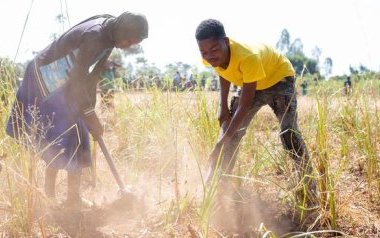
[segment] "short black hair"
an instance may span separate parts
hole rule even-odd
[[[209,19],[202,21],[197,27],[195,36],[198,41],[207,39],[212,38],[220,39],[221,38],[226,37],[226,35],[223,24],[219,21],[215,19]]]

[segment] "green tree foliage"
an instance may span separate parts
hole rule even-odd
[[[144,57],[137,57],[136,60],[137,69],[136,70],[136,75],[142,76],[146,76],[151,77],[157,75],[161,75],[161,70],[154,64],[150,64],[146,58]]]
[[[303,54],[294,54],[296,55],[292,55],[288,56],[288,57],[292,64],[294,69],[295,69],[297,75],[301,75],[309,73],[310,74],[319,74],[319,71],[317,65],[318,64],[316,60],[309,58],[308,58]]]
[[[166,70],[165,71],[165,75],[174,75],[176,71],[180,72],[181,75],[185,75],[188,71],[188,70],[192,68],[192,71],[194,71],[194,67],[193,65],[193,69],[191,65],[181,62],[176,62],[173,64],[169,64],[165,66]]]
[[[300,38],[296,38],[290,45],[288,52],[286,54],[289,56],[304,55],[303,50],[303,44]]]
[[[138,45],[133,45],[128,48],[124,50],[119,50],[123,52],[123,56],[126,57],[130,55],[134,55],[143,54],[144,52],[144,51],[141,45],[137,44]]]
[[[134,65],[137,65],[141,63],[145,64],[147,60],[143,57],[141,56],[144,52],[142,46],[138,44],[139,45],[134,45],[130,47],[127,49],[113,49],[110,59],[111,60],[119,64],[120,65],[124,65],[125,60],[127,57],[136,56],[136,64],[130,64],[132,63],[127,64],[127,67],[119,69],[120,73],[123,77],[130,77],[133,73],[134,69]]]
[[[21,81],[19,81],[24,73],[25,69],[23,65],[14,63],[13,61],[7,58],[1,58],[0,56],[0,107],[1,109],[2,105],[3,102],[5,106],[6,105],[10,103],[11,95],[14,95],[14,93],[16,89],[19,85]]]
[[[281,33],[280,39],[279,40],[276,45],[276,49],[278,49],[281,53],[286,54],[288,52],[290,43],[290,35],[287,29],[283,29]]]
[[[313,52],[314,58],[309,58],[304,54],[303,49],[303,43],[301,39],[297,38],[291,43],[290,35],[287,29],[283,29],[279,40],[276,45],[276,48],[281,52],[286,55],[291,62],[295,70],[297,75],[306,74],[311,74],[311,75],[315,74],[319,75],[318,61],[321,53],[321,49],[316,46]]]
[[[371,71],[365,66],[361,64],[359,67],[359,72],[363,73],[367,73]]]
[[[165,66],[165,70],[164,74],[167,75],[174,75],[177,70],[177,67],[173,64],[169,64]]]
[[[114,49],[111,54],[108,60],[109,60],[118,64],[121,65],[123,64],[123,56],[121,50],[117,49]]]
[[[350,65],[349,68],[351,75],[364,75],[373,74],[374,76],[375,72],[372,71],[365,66],[361,64],[357,67],[355,67]]]
[[[309,58],[304,54],[303,49],[303,44],[301,39],[300,38],[296,38],[292,43],[289,48],[289,50],[286,55],[288,57],[292,64],[295,70],[297,75],[301,75],[306,74],[308,73],[312,75],[315,74],[319,74],[318,64],[317,60],[310,58]]]
[[[315,60],[319,63],[320,55],[321,57],[322,52],[321,48],[320,48],[317,46],[315,46],[312,50],[312,55]]]

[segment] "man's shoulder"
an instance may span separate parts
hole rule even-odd
[[[275,53],[275,51],[273,47],[268,44],[259,42],[249,43],[240,43],[235,41],[234,40],[232,45],[231,43],[232,52],[236,57],[247,60],[260,58],[263,55]]]
[[[79,24],[71,29],[74,32],[81,32],[81,35],[84,36],[89,36],[94,37],[94,36],[102,34],[102,32],[104,28],[103,22],[105,21],[105,18],[94,18],[96,19],[89,20]]]

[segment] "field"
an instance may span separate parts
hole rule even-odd
[[[227,193],[219,193],[219,187],[207,188],[204,183],[208,156],[212,149],[218,133],[218,92],[201,91],[185,92],[169,92],[152,89],[141,91],[128,90],[116,93],[113,108],[98,103],[97,111],[105,127],[105,142],[125,183],[137,194],[137,199],[126,203],[118,203],[118,187],[98,146],[92,141],[92,151],[96,161],[95,168],[84,171],[82,186],[82,196],[95,204],[92,208],[86,208],[79,212],[51,208],[51,202],[43,194],[44,169],[46,164],[38,158],[38,151],[27,150],[6,135],[3,128],[0,132],[0,161],[2,168],[0,175],[0,237],[322,237],[346,236],[355,237],[380,237],[380,169],[379,165],[380,135],[380,85],[377,79],[368,79],[357,83],[351,96],[343,95],[340,82],[322,82],[318,85],[312,85],[307,96],[298,95],[298,108],[299,124],[311,156],[314,167],[314,175],[318,182],[318,200],[320,207],[312,212],[306,211],[294,199],[296,183],[291,161],[281,147],[278,122],[269,108],[265,107],[254,118],[241,144],[237,163],[232,175],[225,175],[234,181]],[[12,91],[1,103],[0,125],[5,125],[14,96]],[[67,174],[61,171],[57,185],[59,202],[65,198]]]

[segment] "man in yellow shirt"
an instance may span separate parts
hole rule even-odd
[[[289,60],[269,46],[263,45],[250,46],[236,42],[227,37],[222,23],[212,18],[201,22],[196,30],[196,37],[200,52],[204,63],[213,67],[215,71],[219,74],[220,86],[221,107],[218,119],[221,127],[221,131],[215,147],[210,156],[210,165],[207,179],[208,183],[214,175],[218,158],[221,157],[220,167],[222,173],[230,173],[234,166],[236,159],[236,152],[241,139],[245,134],[248,126],[253,117],[262,106],[269,105],[273,110],[281,125],[281,140],[284,147],[295,162],[299,177],[309,181],[309,176],[312,172],[312,167],[307,149],[298,128],[297,119],[297,104],[294,86],[295,78],[295,72]],[[232,97],[231,106],[228,106],[228,96],[231,84],[241,87],[238,97]],[[307,190],[315,194],[316,187],[314,182],[307,182],[308,186]]]

